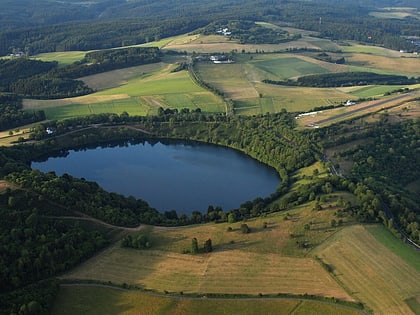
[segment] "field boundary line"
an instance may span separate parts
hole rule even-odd
[[[180,300],[202,300],[225,301],[261,301],[284,300],[288,300],[306,302],[320,303],[328,305],[333,305],[342,308],[352,310],[360,314],[367,315],[372,315],[368,311],[359,309],[346,305],[335,302],[324,301],[315,299],[299,297],[285,297],[281,296],[277,297],[263,297],[265,296],[257,297],[209,297],[205,295],[195,297],[195,296],[182,295],[163,294],[145,291],[137,289],[124,288],[114,285],[110,284],[90,283],[82,283],[75,282],[71,283],[60,283],[60,287],[92,287],[112,289],[127,292],[132,292],[146,295],[159,297],[164,298],[168,298]]]

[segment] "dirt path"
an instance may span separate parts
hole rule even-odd
[[[126,227],[113,225],[109,223],[100,220],[85,214],[77,211],[74,212],[79,215],[81,216],[46,216],[44,217],[55,219],[74,220],[85,221],[89,221],[108,228],[117,229],[123,231],[127,231],[132,232],[139,231],[145,228],[146,225],[144,225],[140,224],[139,226],[135,227]]]

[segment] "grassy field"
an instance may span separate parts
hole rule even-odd
[[[335,108],[333,109],[320,111],[312,116],[306,116],[298,119],[298,124],[301,126],[309,126],[318,125],[325,126],[334,123],[363,115],[376,113],[387,109],[391,109],[394,107],[399,107],[402,105],[405,107],[409,107],[413,100],[417,98],[420,92],[418,90],[408,94],[396,94],[382,99],[359,103],[355,105]],[[416,113],[414,108],[413,115],[417,114]]]
[[[93,94],[74,98],[54,100],[23,100],[24,109],[45,109],[47,119],[62,119],[96,113],[118,113],[127,112],[131,115],[141,115],[156,114],[159,107],[182,108],[195,109],[199,107],[206,112],[225,112],[225,105],[220,98],[195,84],[191,79],[187,71],[170,72],[174,65],[162,62],[154,64],[117,70],[82,78],[87,84],[99,91]]]
[[[154,247],[150,250],[142,251],[120,248],[118,244],[109,248],[66,275],[65,278],[93,279],[118,283],[129,283],[163,291],[193,293],[218,293],[275,294],[279,293],[310,294],[334,297],[347,300],[353,300],[329,275],[316,261],[307,256],[315,245],[321,243],[335,232],[337,228],[331,228],[330,224],[335,208],[317,212],[314,219],[313,204],[288,212],[288,220],[284,220],[284,213],[246,222],[253,233],[245,234],[240,232],[240,222],[233,224],[223,223],[167,229],[154,227],[147,231]],[[183,250],[190,249],[193,236],[199,240],[200,245],[211,237],[214,249],[213,253],[196,255],[182,254]],[[307,249],[299,246],[296,241],[308,243]],[[305,224],[311,224],[311,230],[304,230]],[[267,228],[263,228],[263,222],[267,222]],[[230,225],[233,231],[227,231]]]
[[[411,86],[400,86],[378,85],[380,86],[372,85],[368,85],[370,86],[365,86],[354,89],[350,92],[351,95],[356,96],[360,98],[368,98],[379,97],[384,96],[385,93],[394,91],[400,89],[404,88],[408,88]]]
[[[272,52],[284,51],[292,49],[301,49],[305,48],[322,50],[323,49],[338,50],[339,46],[330,41],[316,38],[306,35],[307,31],[293,30],[287,28],[283,28],[294,33],[299,33],[303,34],[302,38],[294,41],[277,44],[240,44],[236,41],[220,35],[200,35],[194,38],[187,37],[183,40],[179,39],[175,41],[168,42],[163,48],[172,50],[203,53],[226,52],[230,52],[233,50],[240,52],[253,53],[257,51]]]
[[[44,53],[33,56],[34,59],[38,59],[44,61],[56,61],[62,66],[68,65],[81,60],[83,59],[85,55],[88,51],[68,51],[64,52],[58,52]]]
[[[279,80],[283,80],[288,79],[294,77],[312,74],[318,74],[330,72],[327,69],[322,67],[315,63],[309,62],[300,58],[287,54],[285,55],[279,55],[269,56],[265,58],[258,60],[259,58],[250,62],[251,64],[267,73],[272,75],[272,78]]]
[[[414,251],[412,247],[406,244],[402,244],[400,240],[399,240],[388,230],[383,226],[377,225],[372,226],[365,227],[379,242],[385,246],[395,254],[403,259],[418,271],[420,271],[420,256],[418,252]]]
[[[150,295],[138,292],[131,292],[108,288],[82,287],[61,287],[59,294],[52,311],[52,315],[89,314],[102,314],[100,315],[112,314],[131,315],[129,314],[156,315],[195,315],[236,314],[251,315],[260,314],[287,315],[291,314],[306,315],[316,314],[331,315],[349,315],[360,314],[356,311],[344,308],[338,305],[332,305],[320,303],[316,301],[305,301],[281,299],[269,300],[228,300],[198,299],[180,299]]]
[[[357,53],[356,51],[350,54],[345,54],[346,64],[351,66],[355,66],[368,68],[381,73],[395,74],[404,75],[410,77],[417,77],[419,73],[420,63],[420,57],[412,57],[412,56],[404,58],[400,56],[387,56],[381,55],[376,51],[372,53]],[[369,49],[375,50],[378,47],[374,47]],[[391,54],[395,54],[394,50]]]
[[[240,56],[238,63],[226,65],[204,63],[198,64],[198,70],[202,79],[223,92],[227,98],[234,100],[235,108],[235,113],[249,115],[270,112],[277,112],[284,108],[290,111],[307,111],[315,107],[338,104],[352,97],[348,93],[332,88],[324,89],[318,88],[290,87],[260,83],[264,79],[269,79],[279,80],[312,73],[324,73],[330,71],[331,64],[326,63],[302,56],[298,58],[288,54],[260,55],[256,54],[251,60],[248,56]]]
[[[342,230],[317,249],[316,253],[322,260],[333,268],[333,273],[340,283],[351,292],[353,296],[365,303],[377,314],[414,314],[404,300],[420,295],[420,272],[403,259],[395,254],[380,242],[364,227],[356,225]],[[415,251],[412,255],[419,255]]]
[[[374,86],[343,88],[311,88],[279,86],[260,83],[264,79],[280,80],[291,79],[304,75],[348,71],[373,71],[381,73],[395,73],[414,76],[420,66],[420,58],[401,58],[404,54],[379,47],[358,45],[340,46],[329,40],[313,37],[301,30],[287,29],[291,32],[304,34],[301,40],[276,45],[241,45],[221,35],[182,35],[144,44],[148,46],[157,46],[163,49],[176,49],[199,52],[230,51],[237,49],[236,63],[227,65],[204,63],[198,64],[198,70],[203,80],[223,92],[226,98],[234,101],[234,113],[248,115],[263,114],[269,112],[279,112],[282,108],[292,112],[309,111],[316,107],[340,104],[350,99],[376,97],[405,86]],[[167,56],[159,63],[112,71],[82,78],[90,87],[98,91],[91,95],[69,99],[53,100],[24,100],[24,109],[38,108],[45,109],[48,119],[62,119],[82,115],[113,112],[118,113],[127,112],[132,115],[145,115],[156,114],[159,107],[170,108],[187,108],[194,109],[198,107],[207,112],[225,112],[225,105],[222,99],[195,84],[186,71],[171,73],[177,62],[184,61],[181,56]],[[313,52],[292,54],[285,51],[293,47],[325,49],[338,52],[333,56],[340,56],[339,49],[345,50],[346,65],[339,65],[318,60]],[[85,52],[46,53],[36,57],[46,60],[57,60],[64,65],[81,59]],[[257,52],[284,51],[284,53],[262,54]],[[269,24],[263,24],[267,27],[277,27]]]

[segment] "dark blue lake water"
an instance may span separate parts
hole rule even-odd
[[[54,157],[42,162],[32,162],[32,168],[40,170],[44,172],[55,171],[58,176],[67,173],[73,176],[96,182],[107,191],[143,199],[160,211],[176,210],[179,214],[183,213],[190,214],[194,209],[204,213],[209,205],[220,206],[225,210],[236,208],[246,201],[261,197],[266,197],[275,191],[280,183],[280,179],[277,173],[271,168],[237,151],[223,147],[199,143],[183,142],[158,142],[151,143],[147,142],[122,146],[90,149],[79,151],[69,151],[67,157]]]

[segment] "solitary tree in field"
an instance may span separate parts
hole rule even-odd
[[[246,234],[249,233],[250,233],[250,229],[247,224],[243,223],[245,224],[241,224],[241,229],[242,233]]]
[[[192,240],[191,251],[192,254],[197,254],[199,250],[198,246],[198,242],[197,238],[193,238]]]
[[[211,253],[213,249],[212,247],[212,243],[211,239],[209,239],[205,241],[204,246],[204,252],[209,253],[210,251]]]

